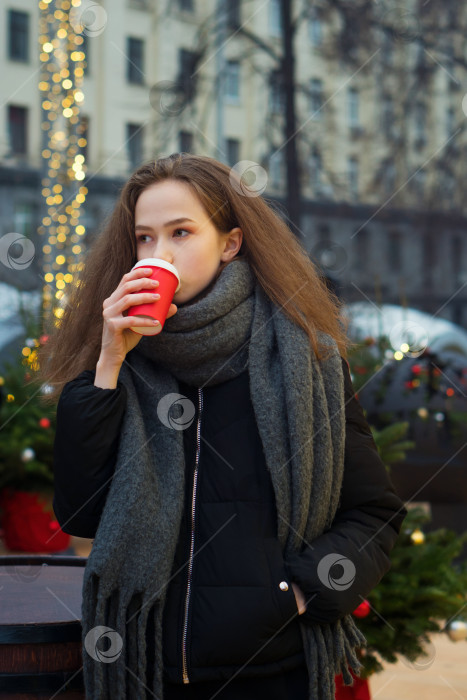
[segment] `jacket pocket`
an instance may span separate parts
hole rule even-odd
[[[303,644],[298,619],[298,610],[290,580],[288,579],[279,543],[271,538],[266,538],[252,548],[247,556],[244,548],[242,553],[243,569],[232,574],[232,578],[237,577],[235,585],[225,583],[221,585],[198,585],[193,596],[190,653],[192,667],[202,668],[220,666],[233,666],[274,664],[302,652]]]
[[[270,571],[270,584],[273,598],[276,602],[280,614],[281,626],[285,626],[290,622],[299,617],[298,608],[290,579],[287,572],[279,541],[276,539],[269,539],[264,542],[267,554]]]

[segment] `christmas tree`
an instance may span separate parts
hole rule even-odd
[[[47,393],[48,386],[39,386],[34,376],[38,369],[37,358],[37,348],[47,342],[47,336],[39,335],[35,319],[23,306],[19,312],[25,329],[22,348],[15,362],[5,362],[1,371],[0,384],[0,488],[10,487],[20,490],[53,493],[53,440],[54,436],[56,407],[42,403],[40,398]]]
[[[431,518],[422,507],[409,507],[409,511],[396,544],[391,553],[391,569],[354,613],[359,627],[367,639],[367,646],[362,653],[363,678],[382,670],[382,660],[394,664],[401,656],[416,667],[421,668],[430,661],[429,633],[445,631],[454,639],[465,639],[467,635],[465,611],[467,603],[467,564],[455,562],[467,541],[467,532],[460,536],[445,528],[424,534],[423,527]],[[357,393],[385,363],[392,360],[393,352],[387,338],[368,338],[355,346],[349,356],[352,380]],[[405,439],[409,426],[408,422],[393,422],[381,429],[370,426],[381,457],[387,468],[404,458],[406,451],[414,448],[414,443]]]

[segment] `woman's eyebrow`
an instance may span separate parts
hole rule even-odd
[[[191,222],[196,223],[195,221],[186,217],[182,217],[166,222],[162,227],[166,228],[170,226],[180,224],[184,222],[190,221]],[[143,225],[137,225],[136,224],[135,229],[146,230],[153,230],[152,227]]]

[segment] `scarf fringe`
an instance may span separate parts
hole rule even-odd
[[[163,615],[163,604],[159,603],[154,608],[153,616],[154,630],[154,674],[152,688],[156,700],[162,700],[163,696],[163,671],[162,666],[158,666],[156,660],[163,658],[163,651],[162,647],[163,631],[162,627]]]
[[[366,645],[366,639],[356,625],[352,617],[348,615],[331,625],[302,625],[302,634],[310,680],[309,685],[309,700],[335,700],[335,675],[342,674],[345,685],[353,685],[353,678],[349,670],[349,666],[355,674],[359,675],[362,665],[357,656],[356,650]]]
[[[159,634],[155,634],[155,656],[161,655],[162,607],[159,600],[154,603],[148,596],[145,600],[141,592],[133,593],[126,601],[117,588],[109,595],[101,595],[99,589],[99,576],[92,574],[84,591],[82,606],[83,618],[94,620],[93,628],[100,626],[107,627],[115,631],[120,635],[123,645],[120,655],[114,661],[106,662],[93,658],[85,648],[85,639],[88,631],[83,626],[83,667],[85,671],[85,680],[86,700],[147,700],[148,696],[162,700],[162,674],[160,669],[154,667],[154,677],[152,681],[147,676],[148,672],[146,634],[150,615]]]

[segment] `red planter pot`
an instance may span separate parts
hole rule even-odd
[[[32,553],[42,552],[41,553],[62,551],[68,548],[70,543],[70,535],[62,531],[55,517],[52,507],[52,497],[39,493],[4,488],[0,494],[1,523],[3,530],[4,545],[11,551],[24,551]]]
[[[359,678],[349,669],[354,681],[352,686],[344,686],[343,679],[341,674],[335,676],[335,686],[336,684],[335,700],[371,700],[369,685],[367,680]]]

